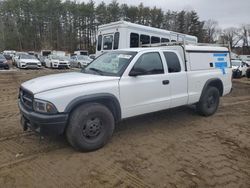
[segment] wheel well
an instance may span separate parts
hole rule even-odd
[[[101,97],[97,98],[93,97],[95,98],[89,98],[81,100],[74,101],[73,103],[66,107],[65,112],[71,113],[74,110],[81,105],[88,103],[97,103],[101,104],[105,106],[110,110],[113,115],[116,122],[120,120],[121,120],[121,112],[120,105],[117,99],[114,99],[110,97]]]
[[[107,107],[112,113],[116,122],[120,120],[121,118],[120,109],[113,100],[107,99],[100,99],[93,101],[93,102],[101,104]]]
[[[211,86],[216,87],[219,91],[221,97],[223,94],[223,85],[221,80],[217,79],[215,80],[211,80],[207,85],[207,86]]]

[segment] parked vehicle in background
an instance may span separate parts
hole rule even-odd
[[[21,113],[22,121],[22,125],[25,131],[29,128],[42,134],[65,134],[70,144],[77,149],[83,151],[90,151],[95,150],[104,146],[112,136],[116,122],[126,118],[171,108],[179,106],[195,104],[198,112],[204,116],[210,116],[214,114],[219,106],[220,97],[230,93],[232,86],[231,78],[232,74],[228,49],[223,47],[199,46],[184,46],[176,45],[172,46],[153,48],[138,48],[122,49],[105,53],[96,59],[80,72],[75,72],[52,75],[31,80],[21,84],[19,106]]]
[[[16,63],[18,68],[41,68],[42,64],[41,66],[41,63],[35,56],[27,54],[22,54],[20,55],[19,55],[17,60]]]
[[[89,56],[83,55],[73,55],[75,56],[71,56],[71,60],[70,63],[72,67],[76,67],[80,68],[85,67],[92,61],[91,57],[90,59]]]
[[[31,55],[35,56],[35,52],[33,51],[30,51],[26,52],[30,55]]]
[[[235,59],[231,60],[232,65],[233,77],[234,78],[240,78],[244,76],[246,76],[246,72],[249,66],[248,64],[239,59]]]
[[[70,59],[66,56],[61,56],[50,54],[52,55],[50,55],[46,58],[45,59],[45,66],[51,68],[70,68]]]
[[[240,55],[239,57],[241,60],[245,62],[250,66],[250,55]]]
[[[90,58],[93,60],[97,57],[96,56],[95,54],[90,54],[89,57]]]
[[[161,29],[151,27],[132,23],[124,21],[115,22],[99,26],[97,34],[98,34],[97,40],[96,51],[97,56],[104,52],[118,49],[127,48],[136,48],[140,47],[144,45],[160,43],[175,42],[185,42],[189,44],[195,44],[198,42],[198,38],[195,36],[188,35]]]
[[[0,69],[5,69],[5,70],[9,69],[8,61],[7,60],[3,54],[0,54]]]
[[[77,55],[81,55],[88,56],[89,55],[87,50],[77,50],[79,51],[74,51],[74,54]]]
[[[40,62],[41,62],[42,66],[46,66],[45,63],[45,59],[48,57],[44,56],[43,56],[39,54],[38,55],[37,57]]]
[[[13,66],[14,66],[18,67],[17,66],[18,59],[20,55],[30,55],[26,52],[16,52],[16,53],[12,58],[12,62]]]
[[[46,66],[45,63],[45,59],[53,52],[50,50],[41,50],[40,54],[38,56],[39,61],[41,62],[42,66]]]
[[[62,51],[52,51],[51,55],[52,53],[52,55],[61,56],[63,57],[66,56],[66,52]]]
[[[52,53],[52,51],[50,50],[42,50],[40,55],[46,57]]]
[[[8,60],[11,60],[14,55],[15,55],[16,51],[14,50],[7,50],[3,51],[3,53],[4,57]]]
[[[250,78],[250,68],[249,66],[246,72],[246,77],[249,78]]]

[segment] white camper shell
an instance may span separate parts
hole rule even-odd
[[[99,26],[98,31],[96,50],[96,56],[98,56],[105,51],[109,51],[118,49],[129,48],[135,48],[150,44],[156,44],[170,42],[185,42],[189,44],[196,44],[198,41],[197,37],[180,33],[170,31],[151,27],[132,23],[124,21],[115,22]]]

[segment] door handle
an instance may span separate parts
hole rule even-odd
[[[162,83],[163,85],[167,85],[171,82],[168,80],[163,80]]]

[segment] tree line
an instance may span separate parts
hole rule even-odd
[[[97,4],[91,0],[87,3],[67,0],[66,1],[58,0],[0,0],[0,50],[8,49],[23,50],[33,50],[38,51],[42,49],[48,49],[63,50],[71,52],[77,49],[86,49],[91,52],[95,52],[96,33],[99,25],[122,20],[140,24],[178,32],[197,36],[200,42],[214,42],[220,39],[226,41],[231,41],[232,45],[235,40],[230,34],[224,36],[221,32],[218,38],[218,32],[217,23],[211,20],[207,21],[201,21],[196,11],[163,11],[161,8],[144,6],[142,2],[139,6],[135,6],[124,4],[120,4],[115,0],[108,4],[104,2]]]

